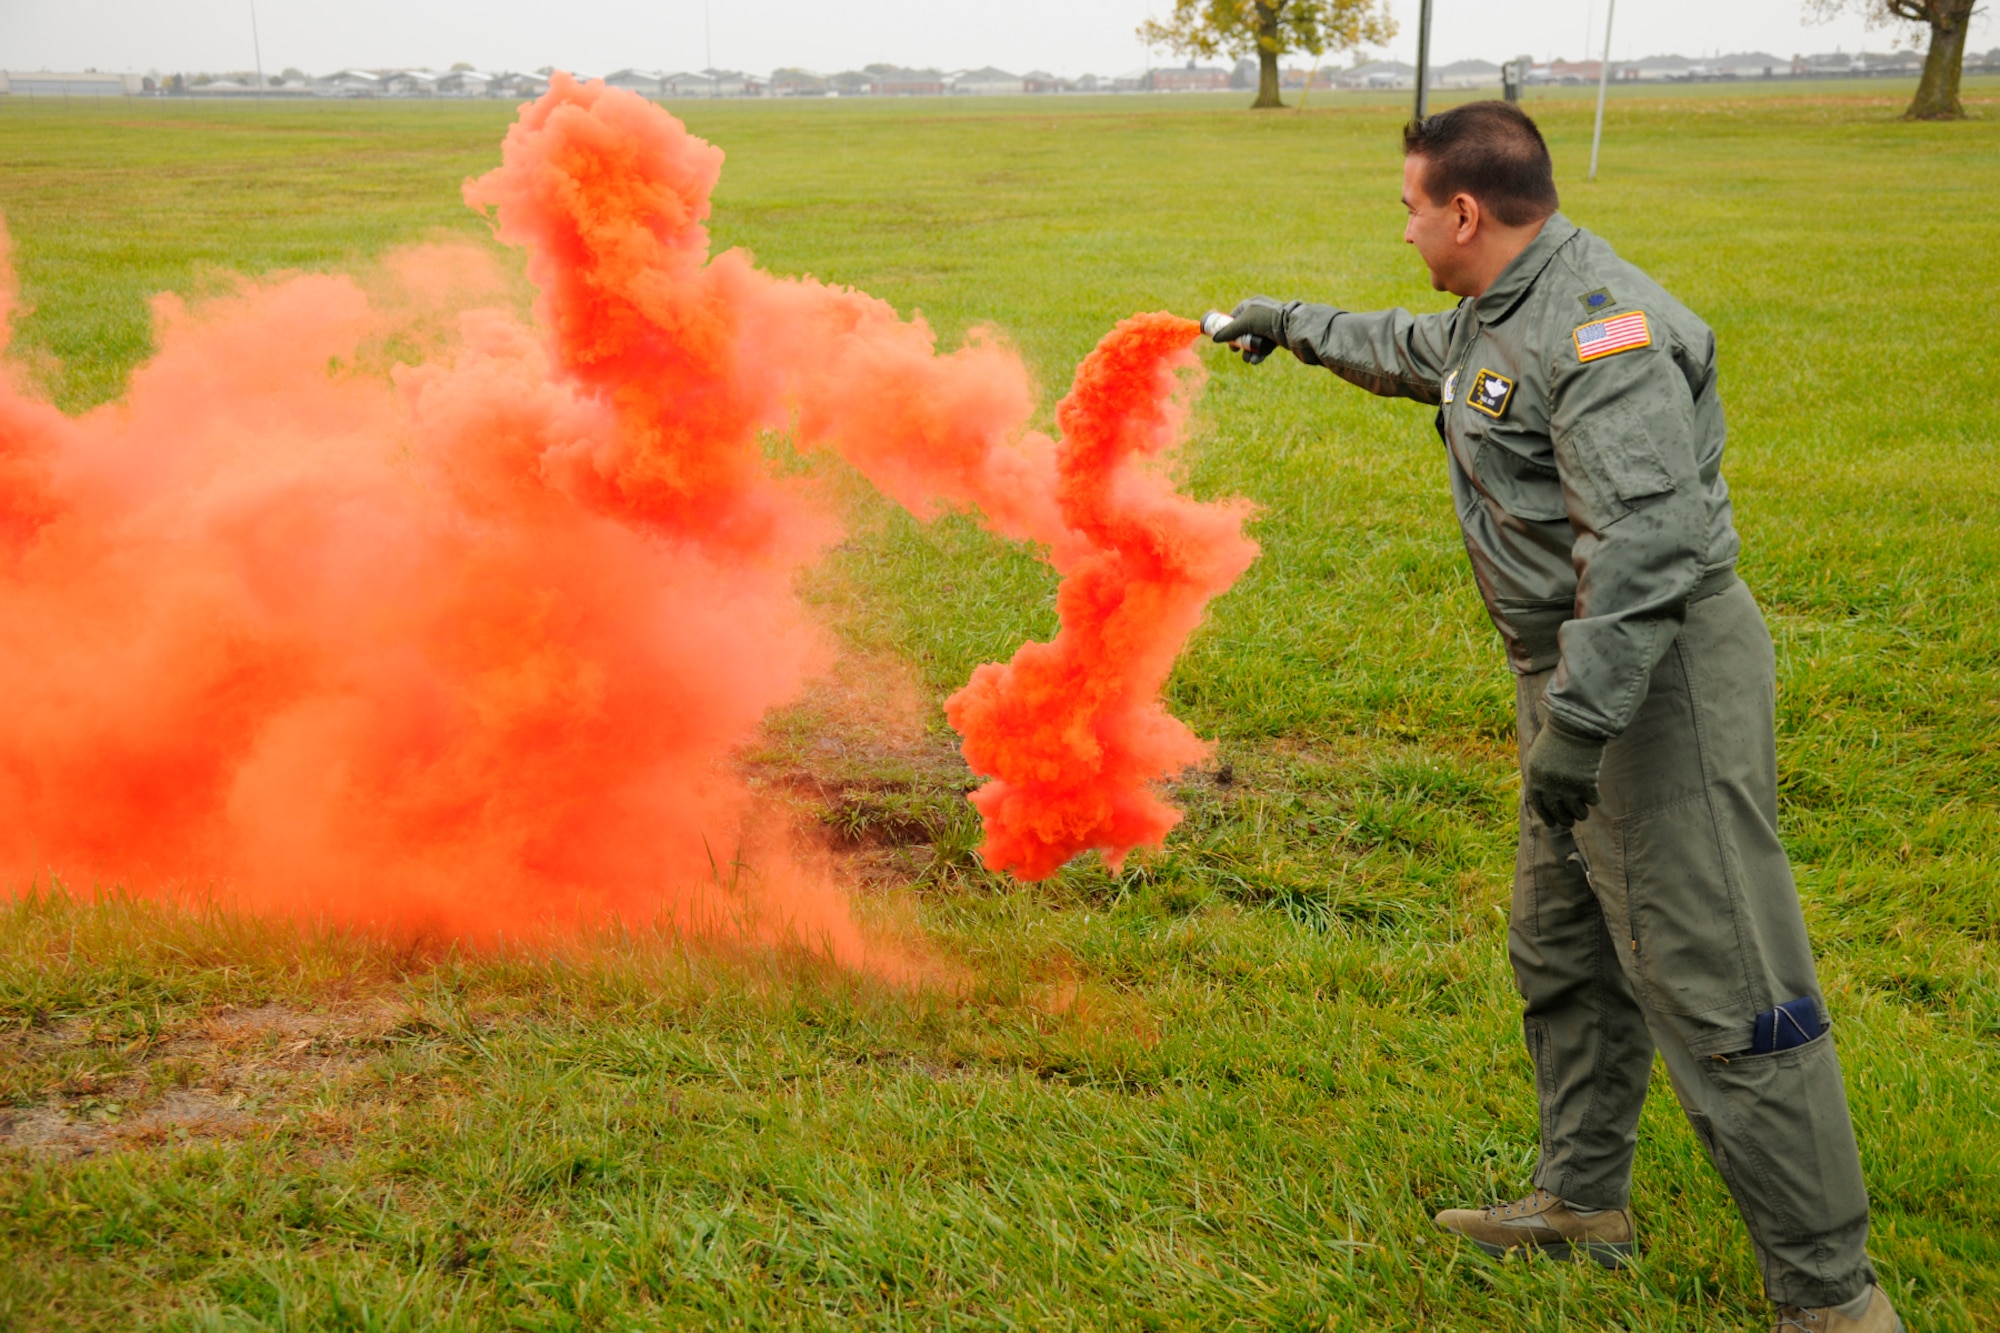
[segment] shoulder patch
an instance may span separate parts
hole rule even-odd
[[[1594,314],[1603,308],[1616,302],[1616,298],[1605,288],[1601,287],[1578,297],[1579,301],[1587,311]]]
[[[1573,337],[1580,363],[1585,363],[1618,353],[1651,346],[1651,337],[1646,315],[1642,310],[1628,313],[1584,324],[1573,331]]]
[[[1478,373],[1469,390],[1467,401],[1472,408],[1496,419],[1504,414],[1515,385],[1513,380],[1483,367]]]

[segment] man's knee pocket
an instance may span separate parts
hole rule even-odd
[[[1703,1085],[1697,1128],[1708,1128],[1712,1148],[1726,1154],[1734,1182],[1761,1195],[1773,1224],[1789,1235],[1813,1235],[1866,1218],[1867,1202],[1855,1164],[1856,1145],[1830,1029],[1802,1046],[1766,1054],[1708,1058],[1700,1062]]]

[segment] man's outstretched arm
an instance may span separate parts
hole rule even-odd
[[[1432,404],[1441,402],[1440,384],[1448,368],[1445,362],[1459,310],[1416,316],[1402,309],[1362,313],[1304,301],[1279,302],[1267,297],[1254,297],[1236,305],[1230,322],[1213,332],[1213,340],[1227,344],[1252,339],[1290,350],[1302,363],[1321,366],[1377,395],[1406,397]],[[1245,360],[1262,360],[1246,348]]]

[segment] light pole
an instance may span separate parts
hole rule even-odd
[[[1432,0],[1421,0],[1419,22],[1417,65],[1415,83],[1415,118],[1420,121],[1427,115],[1430,36]]]
[[[1608,78],[1611,43],[1612,21],[1615,16],[1615,0],[1609,0],[1603,54],[1600,69],[1600,78],[1588,180],[1594,180],[1597,170]]]
[[[255,62],[257,82],[257,98],[260,103],[265,89],[265,80],[261,63],[261,47],[255,5],[255,0],[250,0],[249,6],[253,38],[253,54]]]

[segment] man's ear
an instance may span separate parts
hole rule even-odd
[[[1461,192],[1453,197],[1451,205],[1454,215],[1454,240],[1460,244],[1468,244],[1476,237],[1482,217],[1482,211],[1477,200],[1469,194]]]

